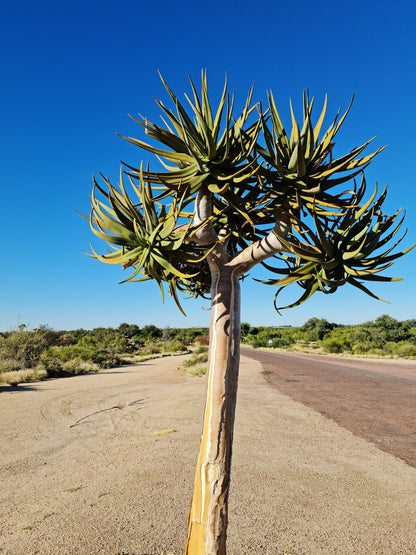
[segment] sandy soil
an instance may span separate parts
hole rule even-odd
[[[1,442],[0,465],[0,553],[10,555],[53,554],[94,555],[153,555],[182,554],[198,448],[205,389],[205,378],[195,378],[176,372],[183,357],[175,357],[90,375],[49,381],[17,388],[2,388],[0,395],[0,426]],[[357,554],[392,555],[416,553],[416,469],[339,426],[333,421],[276,390],[264,377],[260,363],[243,357],[236,421],[228,542],[228,555],[268,554],[283,555]]]

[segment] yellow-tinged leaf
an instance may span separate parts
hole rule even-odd
[[[314,142],[317,143],[319,138],[319,136],[323,122],[325,117],[327,106],[327,94],[325,94],[325,99],[323,108],[321,114],[315,127],[313,133],[314,131]]]

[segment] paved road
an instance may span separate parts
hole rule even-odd
[[[401,458],[411,465],[416,467],[416,362],[402,362],[349,359],[306,354],[277,352],[242,349],[242,354],[262,363],[263,371],[270,383],[280,391],[327,416],[356,435],[374,443],[383,450]]]

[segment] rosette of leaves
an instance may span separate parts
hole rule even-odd
[[[229,219],[230,228],[235,228],[234,215],[239,214],[246,221],[250,221],[250,217],[247,213],[252,207],[252,194],[247,194],[255,189],[255,177],[260,167],[253,152],[261,127],[260,119],[249,125],[247,123],[256,106],[250,107],[253,89],[249,91],[246,102],[239,117],[234,117],[234,93],[230,98],[226,81],[217,109],[213,110],[209,99],[206,73],[202,73],[201,94],[198,94],[191,79],[192,97],[185,95],[189,106],[184,107],[161,77],[163,83],[175,106],[175,110],[169,110],[160,99],[155,100],[164,114],[163,120],[165,127],[157,125],[144,118],[142,121],[132,118],[138,123],[143,126],[147,135],[164,147],[160,148],[134,138],[122,137],[128,141],[156,155],[166,171],[155,172],[145,171],[144,178],[160,189],[157,201],[172,194],[181,197],[185,190],[192,196],[204,185],[211,194],[216,195],[223,221]],[[133,180],[139,176],[139,170],[125,163]]]
[[[183,292],[188,293],[188,297],[201,297],[207,300],[210,298],[211,278],[208,263],[204,259],[198,266],[199,270],[197,274],[190,278],[178,280],[176,282],[177,289]],[[194,267],[190,267],[189,270],[194,270]]]
[[[224,243],[225,248],[230,256],[234,256],[238,251],[243,249],[261,239],[273,226],[275,222],[275,212],[273,208],[269,206],[270,202],[259,191],[260,187],[251,186],[246,185],[245,190],[245,194],[241,196],[240,205],[241,209],[227,203],[224,199],[215,197],[213,198],[215,216],[213,220],[214,227],[218,234],[224,233],[228,233],[227,239]]]
[[[291,101],[290,103],[292,126],[289,136],[286,131],[278,113],[272,92],[268,96],[269,110],[264,114],[260,113],[265,143],[264,147],[257,145],[256,150],[266,162],[266,166],[262,171],[262,177],[272,189],[271,195],[277,206],[289,198],[291,209],[294,213],[301,208],[305,208],[311,213],[327,215],[335,208],[344,208],[349,205],[349,200],[343,198],[343,194],[330,194],[329,190],[352,179],[361,172],[384,147],[379,148],[371,154],[360,158],[360,155],[373,139],[354,149],[339,158],[333,158],[332,152],[335,137],[344,121],[351,107],[353,99],[345,112],[339,120],[340,110],[321,138],[321,133],[327,107],[327,97],[317,122],[313,126],[312,115],[314,99],[310,100],[307,92],[303,94],[303,120],[300,125],[296,122]]]
[[[344,212],[330,219],[314,216],[315,233],[304,223],[299,223],[299,229],[302,229],[302,242],[295,235],[290,238],[279,237],[285,248],[295,256],[282,255],[278,258],[286,263],[286,268],[277,268],[263,262],[263,266],[280,277],[259,282],[280,287],[274,297],[274,304],[277,311],[298,306],[318,291],[328,294],[334,293],[340,286],[349,283],[374,298],[384,302],[388,302],[374,294],[363,282],[386,282],[397,281],[402,279],[379,274],[391,266],[395,260],[413,249],[415,245],[396,253],[392,252],[402,240],[407,232],[385,250],[382,249],[396,236],[401,227],[404,216],[397,222],[401,209],[391,216],[384,215],[380,209],[386,195],[386,188],[375,202],[377,186],[373,195],[363,206],[359,203],[365,190],[365,179],[357,193],[355,204]],[[277,296],[287,286],[296,282],[304,291],[298,300],[286,306],[277,307]]]
[[[187,291],[196,296],[206,293],[205,283],[209,277],[204,275],[205,267],[202,263],[211,250],[203,249],[192,243],[188,243],[191,233],[197,229],[189,218],[188,223],[183,224],[183,210],[189,201],[185,199],[186,191],[180,200],[176,199],[168,206],[154,202],[150,185],[145,179],[141,168],[138,187],[131,179],[131,184],[138,198],[138,204],[134,203],[126,191],[121,172],[119,188],[114,187],[108,178],[103,178],[107,187],[107,191],[100,187],[95,179],[91,200],[92,207],[89,220],[91,228],[96,236],[106,241],[114,249],[106,254],[99,254],[93,249],[93,257],[108,264],[121,264],[124,269],[133,269],[132,274],[122,282],[136,282],[154,279],[158,284],[163,298],[163,281],[169,284],[169,292],[173,297],[179,309],[183,312],[177,294],[177,289]],[[100,192],[106,203],[97,198],[96,191]]]

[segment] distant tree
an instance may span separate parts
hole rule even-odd
[[[406,322],[401,322],[387,315],[382,315],[375,320],[374,325],[381,334],[385,341],[402,341],[407,340],[411,336],[410,327]]]
[[[365,202],[366,181],[362,172],[379,151],[360,157],[369,141],[338,157],[334,157],[334,140],[349,110],[322,133],[326,102],[316,123],[312,123],[313,99],[304,93],[302,122],[299,126],[291,108],[292,130],[287,133],[280,119],[272,93],[268,94],[268,109],[264,111],[260,103],[251,107],[252,89],[240,114],[234,116],[234,96],[228,95],[226,83],[217,110],[213,111],[209,100],[206,78],[203,74],[200,96],[191,81],[192,93],[186,109],[165,83],[175,109],[168,109],[161,100],[156,101],[164,115],[164,127],[144,119],[138,122],[149,137],[160,144],[154,146],[138,139],[126,138],[129,142],[156,155],[165,169],[153,171],[142,163],[136,167],[125,165],[117,188],[106,177],[101,185],[94,180],[90,221],[94,233],[111,245],[112,250],[101,255],[94,250],[92,255],[101,261],[131,269],[132,273],[125,281],[155,280],[163,296],[163,282],[168,285],[169,293],[182,311],[178,293],[184,291],[194,297],[211,298],[211,315],[208,389],[202,437],[189,522],[186,554],[225,554],[231,456],[239,362],[240,328],[240,282],[256,264],[262,264],[273,276],[264,283],[277,287],[274,303],[277,310],[297,306],[317,292],[332,294],[342,285],[351,284],[374,298],[379,298],[362,283],[397,280],[379,274],[410,249],[394,254],[382,248],[399,230],[398,212],[389,217],[382,212],[386,190],[377,198],[377,191]],[[298,284],[303,292],[297,300],[279,308],[280,291],[290,284]],[[127,174],[133,193],[128,194],[125,182]],[[361,174],[360,184],[352,182]]]
[[[162,340],[167,341],[168,341],[172,340],[172,336],[173,337],[171,329],[168,327],[167,327],[162,330],[162,334],[161,336]]]
[[[38,325],[40,326],[33,331],[37,333],[38,333],[43,339],[47,346],[53,345],[58,343],[59,342],[60,332],[58,332],[52,329],[49,325],[45,324]]]
[[[89,333],[88,330],[86,330],[82,328],[74,330],[73,329],[70,333],[74,336],[77,341]]]
[[[307,332],[308,336],[308,340],[315,341],[322,340],[326,334],[336,327],[336,323],[330,323],[325,319],[320,319],[313,317],[308,320],[301,328],[302,332]]]
[[[163,333],[163,331],[155,326],[153,325],[147,325],[142,328],[140,333],[142,338],[146,340],[155,340],[162,337]]]
[[[140,329],[138,325],[132,324],[122,323],[116,330],[124,336],[130,339],[134,337],[139,337],[140,333]]]
[[[246,323],[247,322],[242,322],[240,327],[242,336],[246,336],[249,332],[250,328],[250,324]]]
[[[59,338],[58,343],[63,346],[73,345],[76,344],[76,339],[74,335],[70,333],[64,333],[59,335]]]

